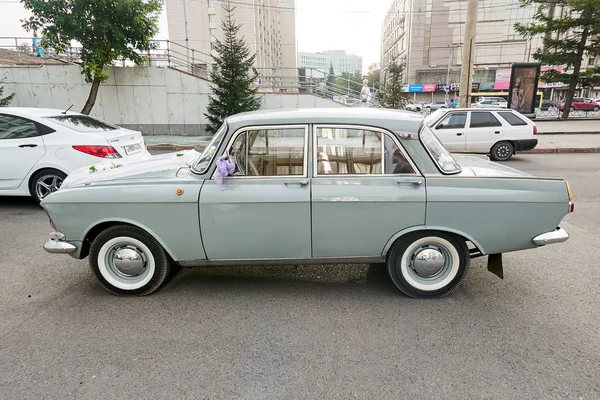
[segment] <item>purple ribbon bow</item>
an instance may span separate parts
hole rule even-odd
[[[214,176],[215,182],[216,180],[217,185],[221,186],[223,178],[234,173],[235,169],[235,164],[227,159],[225,159],[222,157],[218,157],[216,163],[216,171]]]

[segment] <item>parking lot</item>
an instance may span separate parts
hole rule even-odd
[[[600,154],[549,154],[545,155],[517,155],[507,165],[540,175],[565,177],[574,190],[575,213],[567,216],[562,225],[572,236],[566,243],[504,255],[504,281],[486,271],[486,258],[474,259],[464,283],[451,297],[433,301],[411,300],[399,294],[388,281],[383,269],[365,265],[273,267],[227,267],[184,270],[152,297],[134,298],[110,296],[97,283],[84,260],[46,254],[41,247],[51,229],[46,214],[28,198],[0,198],[0,399],[134,398],[255,399],[401,398],[600,399],[600,228]]]

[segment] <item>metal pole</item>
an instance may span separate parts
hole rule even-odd
[[[452,49],[451,45],[448,45],[449,51],[448,65],[447,72],[446,82],[445,99],[448,103],[449,100],[450,84],[450,76],[452,60]]]
[[[188,19],[188,7],[187,0],[183,0],[184,14],[185,35],[186,51],[186,58],[188,71],[192,70],[191,69],[190,61],[189,56],[189,40]]]
[[[473,64],[473,55],[474,51],[477,22],[478,0],[468,0],[467,7],[467,13],[465,25],[465,31],[463,43],[462,62],[461,71],[460,90],[459,94],[460,98],[460,107],[468,107],[470,104],[470,100],[471,80]]]

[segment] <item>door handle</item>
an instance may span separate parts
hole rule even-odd
[[[31,147],[32,148],[37,147],[37,144],[21,144],[23,145],[19,145],[18,147],[23,148],[27,147]]]
[[[297,185],[304,186],[308,185],[309,181],[307,180],[302,180],[300,181],[291,181],[285,182],[286,187],[287,186],[290,185]]]
[[[412,179],[410,180],[401,180],[397,181],[397,184],[412,184],[416,186],[422,185],[423,181],[422,179]]]
[[[460,136],[464,133],[457,133],[457,136]]]
[[[500,131],[496,131],[493,133],[497,134],[500,134]]]

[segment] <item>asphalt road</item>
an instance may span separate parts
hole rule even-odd
[[[125,399],[129,398],[192,399],[404,399],[600,399],[600,259],[598,249],[600,241],[600,154],[519,155],[509,165],[539,174],[566,177],[575,191],[576,210],[562,224],[573,236],[564,244],[505,255],[505,280],[501,280],[485,270],[485,258],[476,259],[464,284],[449,298],[431,301],[412,300],[400,295],[389,283],[382,270],[366,266],[257,268],[225,268],[184,270],[160,292],[145,298],[125,298],[108,295],[96,282],[84,261],[46,254],[41,247],[51,229],[43,212],[27,198],[0,198],[0,399]]]

